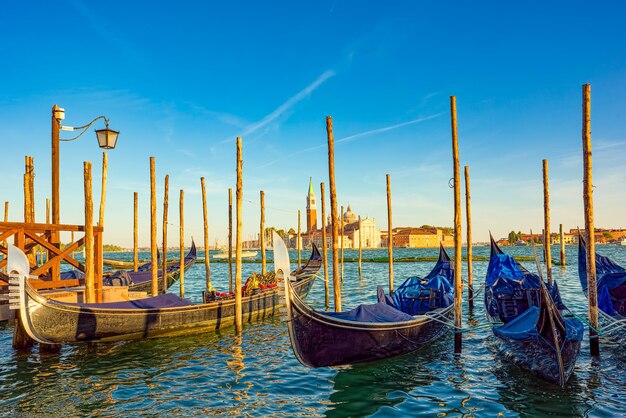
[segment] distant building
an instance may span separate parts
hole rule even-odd
[[[454,245],[454,236],[449,233],[445,234],[443,229],[434,227],[425,228],[403,227],[393,228],[393,241],[394,247],[413,248],[434,248],[439,247],[440,243],[446,247],[450,247]],[[388,231],[383,231],[382,234],[383,245],[387,246],[388,240]]]
[[[306,206],[306,210],[307,232],[317,231],[317,222],[316,201],[312,182],[312,178],[310,178],[309,190],[306,199],[307,204]]]
[[[626,229],[615,229],[595,228],[594,233],[595,243],[618,243],[622,238],[626,237]],[[575,235],[577,240],[578,229],[570,229],[570,234]],[[582,229],[581,228],[580,233],[584,235],[586,230]]]
[[[381,242],[380,231],[376,225],[375,219],[367,216],[361,219],[361,223],[359,224],[358,216],[351,209],[349,204],[346,211],[340,215],[343,219],[343,237],[341,234],[341,229],[339,228],[338,248],[343,240],[344,248],[354,249],[359,248],[359,243],[362,239],[362,248],[379,248]],[[309,188],[306,199],[307,205],[307,231],[301,235],[303,248],[307,246],[311,240],[320,248],[322,244],[322,229],[317,227],[317,221],[316,202],[313,188],[312,179],[310,179]],[[326,221],[327,247],[332,247],[332,218],[329,214]]]

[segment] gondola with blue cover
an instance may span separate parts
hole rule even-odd
[[[595,253],[596,274],[597,292],[600,322],[603,327],[603,333],[617,339],[623,343],[623,338],[626,333],[626,269],[622,267],[609,258]],[[586,243],[582,235],[579,234],[578,272],[581,285],[584,293],[587,295],[588,286],[587,281],[587,260]]]
[[[375,361],[411,352],[431,343],[447,330],[449,320],[453,314],[453,289],[451,285],[454,277],[453,267],[445,250],[441,247],[438,261],[431,273],[424,278],[416,277],[409,278],[389,296],[385,294],[382,288],[378,288],[378,304],[363,304],[347,312],[319,312],[306,305],[289,284],[285,286],[286,316],[292,348],[299,361],[304,365],[312,367],[340,366]],[[288,272],[288,264],[282,267],[275,261],[275,268]],[[277,259],[277,237],[274,241],[275,260]],[[289,261],[286,254],[282,259]]]
[[[519,367],[549,382],[564,386],[572,372],[579,352],[583,334],[583,323],[576,319],[564,318],[560,311],[566,308],[561,301],[556,281],[552,286],[544,284],[542,278],[528,271],[511,256],[503,253],[491,237],[491,254],[485,284],[485,304],[488,318],[491,323],[498,347],[503,356]]]

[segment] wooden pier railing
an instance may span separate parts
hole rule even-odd
[[[58,245],[61,232],[85,232],[85,227],[81,225],[48,224],[9,222],[0,222],[0,252],[3,256],[0,262],[0,268],[6,267],[7,248],[2,243],[13,237],[13,244],[27,254],[34,253],[35,247],[39,245],[47,251],[47,257],[45,262],[39,265],[33,262],[31,266],[31,275],[40,277],[37,279],[31,279],[31,284],[37,289],[53,289],[83,285],[85,280],[60,280],[60,273],[61,262],[65,262],[81,271],[85,272],[85,266],[73,257],[73,253],[84,244],[85,238],[84,236],[75,241],[71,242],[62,249]],[[103,273],[102,254],[103,245],[102,236],[103,228],[99,226],[93,226],[94,244],[94,271],[96,302],[102,302],[102,277]],[[0,290],[8,284],[0,278]]]

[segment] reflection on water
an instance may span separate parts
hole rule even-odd
[[[476,328],[463,333],[463,352],[460,357],[453,354],[453,338],[450,332],[426,349],[397,358],[370,364],[338,369],[309,369],[299,364],[291,351],[285,326],[276,318],[261,323],[245,324],[242,336],[236,337],[231,327],[220,332],[135,342],[64,346],[59,355],[41,355],[37,349],[16,353],[11,347],[11,328],[0,329],[0,415],[61,415],[65,416],[100,415],[144,415],[148,414],[198,416],[217,415],[290,416],[450,416],[544,416],[579,416],[588,415],[623,416],[626,410],[623,393],[626,388],[626,375],[623,371],[626,360],[622,344],[603,342],[601,359],[590,359],[588,343],[585,339],[573,376],[564,390],[537,380],[500,359],[489,328]],[[345,264],[345,280],[342,288],[344,308],[349,309],[359,303],[375,301],[375,285],[388,286],[387,265],[383,263],[363,263],[363,281],[359,282],[357,263]],[[586,302],[580,290],[575,262],[576,247],[567,248],[570,266],[553,270],[567,305],[580,315],[586,315]],[[199,302],[204,284],[204,266],[197,263],[186,276],[186,295]],[[395,263],[395,279],[430,272],[433,263]],[[486,322],[481,293],[476,299],[473,313],[464,312],[463,323],[483,326]],[[228,287],[227,264],[212,264],[212,279],[219,291]],[[317,309],[324,309],[324,282],[318,279],[307,301]],[[626,266],[626,247],[599,246],[598,250]],[[393,251],[396,256],[437,256],[437,250],[398,250]],[[483,280],[487,263],[475,262],[475,290]],[[531,250],[523,247],[506,248],[511,254],[530,255]],[[244,278],[256,270],[259,264],[243,264]],[[385,256],[386,250],[370,251],[364,257]],[[488,256],[488,247],[474,249],[477,256]],[[526,262],[524,266],[533,271],[534,263]],[[356,257],[356,252],[346,251],[346,257]]]

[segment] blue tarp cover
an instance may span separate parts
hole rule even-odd
[[[413,317],[383,302],[381,302],[374,304],[363,304],[352,310],[345,312],[324,312],[325,315],[339,319],[353,321],[373,323],[398,322],[410,321],[414,319]]]
[[[429,279],[423,279],[417,276],[409,278],[399,287],[393,292],[392,299],[396,307],[400,310],[411,315],[417,315],[422,314],[436,308],[443,308],[449,306],[454,302],[452,286],[446,277],[440,276],[435,276]]]
[[[537,325],[540,313],[540,309],[536,306],[532,306],[512,321],[506,324],[499,326],[494,326],[493,331],[495,335],[501,338],[518,341],[539,338],[539,331]],[[566,333],[568,339],[577,341],[582,339],[584,328],[582,322],[574,319],[565,319]]]
[[[450,284],[454,276],[454,271],[449,258],[444,248],[440,246],[439,260],[431,272],[423,279],[416,277],[408,278],[401,286],[396,289],[391,297],[387,296],[379,285],[377,289],[378,304],[362,304],[351,311],[338,313],[323,313],[326,315],[345,320],[364,322],[401,322],[415,319],[410,315],[419,315],[434,309],[446,307],[453,303],[452,288]],[[419,299],[420,296],[426,296],[426,299]],[[435,306],[430,306],[432,300]]]
[[[404,283],[393,292],[392,299],[395,306],[400,310],[411,315],[418,315],[439,308],[444,308],[450,306],[454,301],[452,284],[454,280],[454,268],[443,246],[440,246],[440,252],[438,261],[430,273],[423,279],[417,276],[406,279]]]
[[[165,294],[148,298],[122,302],[102,303],[93,303],[85,304],[87,303],[71,304],[87,308],[116,309],[140,309],[165,308],[192,305],[189,301],[173,294]]]
[[[598,305],[601,310],[607,314],[612,316],[617,313],[610,292],[626,284],[626,270],[609,258],[595,253],[596,271],[596,276],[598,296]],[[579,236],[579,249],[578,260],[579,278],[583,291],[587,294],[586,249],[586,245],[582,236]]]

